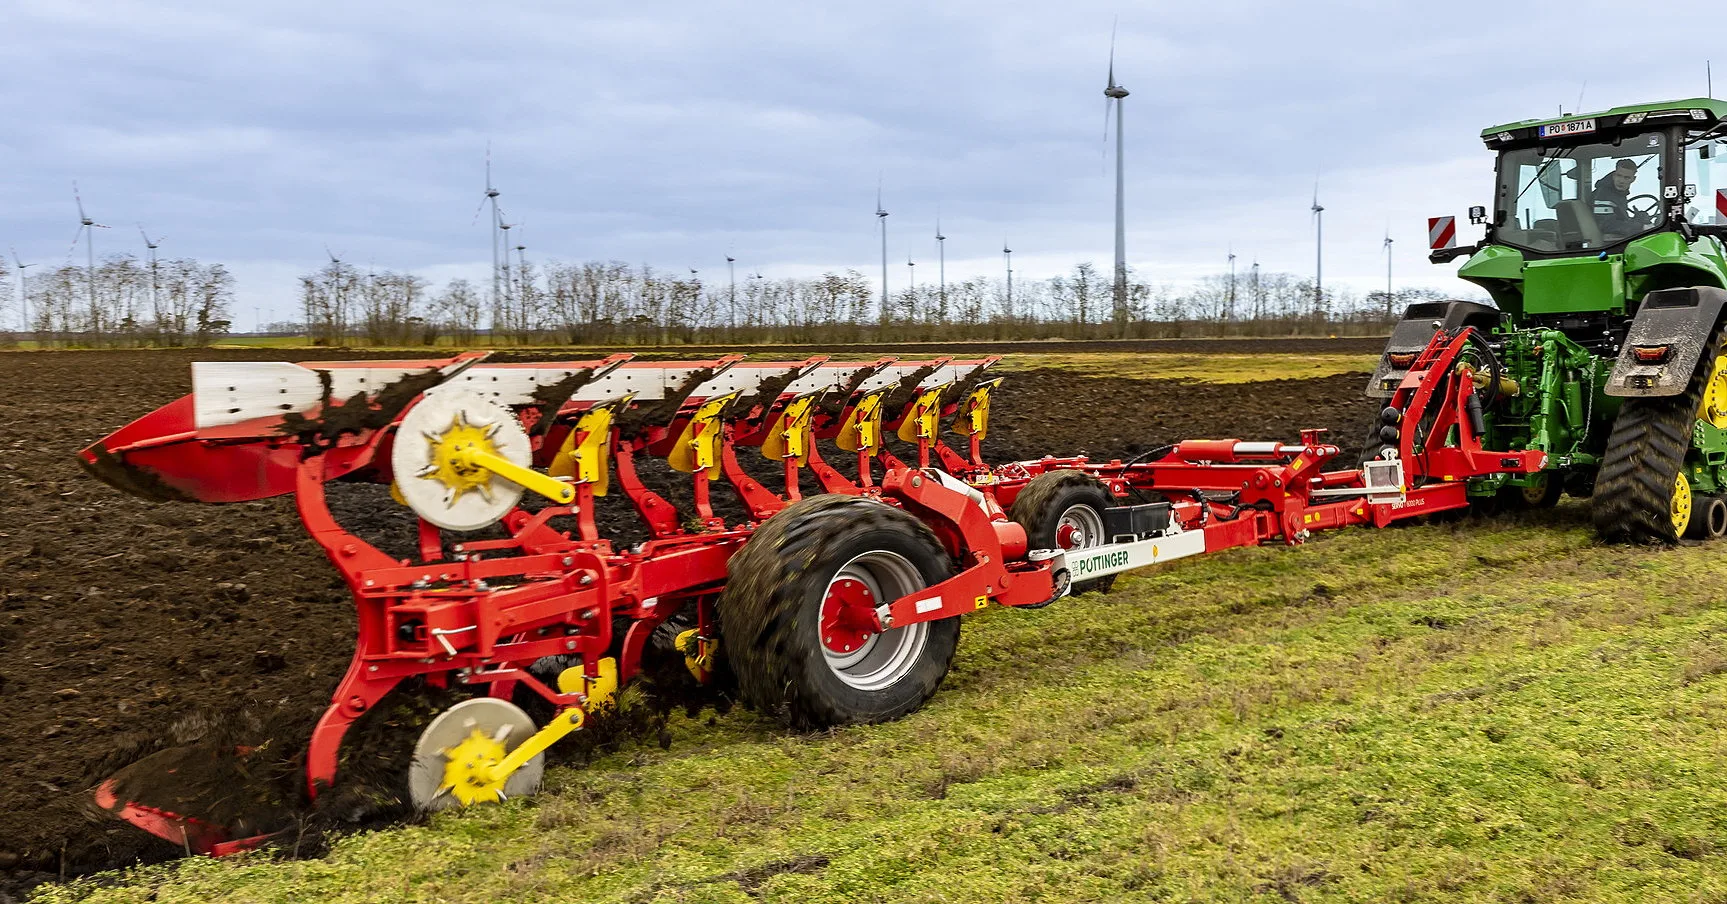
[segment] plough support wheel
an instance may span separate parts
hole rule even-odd
[[[1045,473],[1031,480],[1015,499],[1009,511],[1009,517],[1025,528],[1029,549],[1059,549],[1072,553],[1082,549],[1105,545],[1111,541],[1105,534],[1103,510],[1116,504],[1106,485],[1096,478],[1076,470],[1058,470]],[[1075,595],[1094,591],[1107,592],[1114,584],[1115,574],[1074,584],[1071,592]]]
[[[949,668],[959,638],[957,617],[879,631],[874,608],[950,577],[953,565],[930,529],[902,510],[868,498],[827,494],[794,503],[765,523],[730,561],[728,586],[717,604],[726,647],[745,702],[803,729],[892,720],[917,708],[934,693]]]

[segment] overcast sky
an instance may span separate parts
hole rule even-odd
[[[1704,93],[1705,35],[1727,32],[1727,8],[1688,6],[1675,52],[1628,3],[1452,3],[1124,2],[624,3],[348,2],[0,0],[0,239],[30,262],[65,263],[76,224],[72,180],[98,222],[97,253],[143,250],[135,223],[167,237],[161,252],[226,263],[239,277],[239,326],[293,311],[294,276],[323,263],[325,243],[356,264],[484,280],[491,253],[485,218],[474,222],[488,140],[503,205],[531,259],[609,259],[701,270],[704,280],[723,280],[728,250],[744,272],[797,277],[850,266],[877,274],[876,181],[882,180],[895,285],[915,258],[919,282],[935,278],[937,210],[947,239],[948,278],[1001,274],[1003,241],[1013,246],[1016,277],[1049,277],[1087,259],[1107,269],[1112,253],[1113,179],[1103,151],[1103,94],[1112,18],[1119,16],[1115,74],[1126,87],[1128,261],[1147,279],[1177,283],[1224,269],[1228,249],[1269,269],[1311,274],[1314,234],[1308,209],[1316,176],[1325,213],[1326,281],[1367,290],[1384,284],[1383,234],[1390,225],[1398,282],[1460,288],[1446,269],[1424,261],[1425,218],[1488,202],[1491,161],[1476,136],[1487,125],[1573,109],[1586,80],[1585,109]]]

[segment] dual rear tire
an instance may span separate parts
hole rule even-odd
[[[825,494],[795,502],[762,524],[728,563],[728,583],[717,604],[722,633],[722,653],[728,657],[744,702],[801,730],[893,720],[917,709],[935,693],[951,664],[960,630],[957,617],[876,631],[868,610],[947,579],[955,572],[950,556],[927,526],[901,509],[864,497]]]
[[[728,562],[728,582],[716,605],[722,634],[722,648],[743,702],[800,730],[896,720],[921,706],[936,692],[950,667],[959,640],[958,616],[879,631],[872,610],[953,576],[955,562],[929,527],[903,510],[867,497],[834,494],[810,497],[790,505],[762,524]],[[1030,549],[1078,549],[1106,544],[1103,511],[1114,503],[1106,485],[1079,471],[1054,471],[1033,479],[1014,501],[1009,516],[1026,528]],[[1110,588],[1114,575],[1075,585],[1074,594]]]

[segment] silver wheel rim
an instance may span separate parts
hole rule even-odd
[[[822,645],[824,660],[835,676],[849,686],[862,691],[881,691],[897,683],[913,670],[920,659],[928,640],[929,623],[925,622],[870,635],[859,648],[848,653],[838,653]],[[863,553],[853,558],[838,570],[822,593],[824,601],[840,581],[851,580],[864,584],[873,598],[885,604],[925,586],[921,573],[911,562],[899,554],[883,550]]]
[[[1101,516],[1092,506],[1081,503],[1071,506],[1062,512],[1056,525],[1056,538],[1059,546],[1064,533],[1070,533],[1073,540],[1072,546],[1063,546],[1064,549],[1081,549],[1104,545],[1107,541]]]

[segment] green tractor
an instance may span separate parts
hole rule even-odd
[[[1459,247],[1450,217],[1429,222],[1434,264],[1467,257],[1457,275],[1485,289],[1493,305],[1458,300],[1409,305],[1368,385],[1368,396],[1389,399],[1434,333],[1476,329],[1471,375],[1478,388],[1470,419],[1485,449],[1544,451],[1548,468],[1532,475],[1481,478],[1468,491],[1483,507],[1552,505],[1563,493],[1592,498],[1593,521],[1602,537],[1614,541],[1663,542],[1727,535],[1727,354],[1723,353],[1723,312],[1727,302],[1727,101],[1691,99],[1614,108],[1602,113],[1517,122],[1486,129],[1481,138],[1497,156],[1495,204],[1470,209],[1470,221],[1486,228],[1480,244]],[[1416,430],[1418,455],[1422,425],[1400,423],[1400,413],[1388,407],[1370,430],[1363,457],[1385,455],[1404,430]]]

